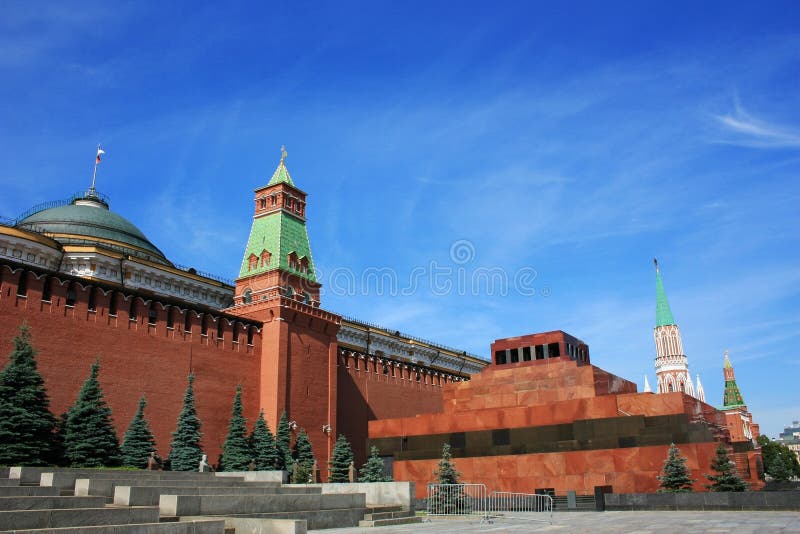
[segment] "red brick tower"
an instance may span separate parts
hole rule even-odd
[[[229,312],[263,322],[259,388],[259,403],[271,428],[275,430],[281,412],[285,410],[298,429],[304,428],[309,435],[323,478],[327,478],[327,463],[336,433],[337,351],[337,335],[341,322],[341,317],[319,308],[320,285],[316,279],[305,222],[306,194],[295,186],[285,165],[286,151],[282,150],[281,160],[268,184],[255,190],[255,213],[239,276],[236,281],[234,305]]]

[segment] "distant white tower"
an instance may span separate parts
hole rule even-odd
[[[705,403],[705,396],[703,386],[702,386],[699,374],[697,375],[696,376],[696,381],[697,385],[696,390],[696,398],[701,401]]]
[[[684,352],[680,331],[673,317],[664,289],[657,260],[654,260],[656,271],[656,325],[654,329],[654,338],[656,349],[655,367],[657,378],[657,393],[683,392],[695,397],[694,387],[689,373],[687,357]]]
[[[647,375],[645,375],[644,378],[644,392],[652,392],[651,388]]]

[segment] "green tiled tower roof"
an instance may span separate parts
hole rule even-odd
[[[676,324],[671,311],[663,285],[657,260],[654,260],[656,271],[656,327]]]
[[[294,184],[292,180],[289,172],[284,163],[284,158],[281,158],[280,162],[278,166],[273,175],[268,183],[268,187],[274,185],[281,183],[285,183],[289,185],[294,186]]]
[[[300,277],[316,283],[316,277],[307,230],[304,220],[280,209],[271,213],[254,218],[241,266],[239,278],[252,276],[278,269],[295,274]],[[283,183],[294,187],[291,178],[282,158],[267,187]],[[270,263],[262,265],[260,260],[257,266],[251,269],[249,259],[253,255],[260,259],[263,251],[267,251],[270,256]],[[296,256],[299,263],[306,259],[308,267],[306,272],[290,267],[289,257],[293,252]]]
[[[726,350],[725,356],[725,360],[723,369],[725,378],[725,385],[723,403],[723,409],[735,408],[745,406],[745,404],[735,379],[733,368]]]

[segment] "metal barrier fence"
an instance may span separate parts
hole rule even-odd
[[[471,516],[480,517],[482,521],[489,521],[489,513],[486,486],[482,484],[427,484],[427,516]]]
[[[536,521],[547,521],[552,523],[553,503],[553,499],[550,495],[492,491],[489,497],[489,509],[490,517],[495,518],[507,518],[522,519]]]
[[[428,484],[427,489],[426,507],[428,517],[437,516],[465,516],[480,517],[482,522],[490,522],[494,518],[518,519],[534,521],[546,521],[552,523],[553,499],[550,495],[546,495],[495,491],[488,495],[485,484]]]

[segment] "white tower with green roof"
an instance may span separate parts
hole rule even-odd
[[[656,347],[655,367],[657,379],[657,393],[683,392],[695,397],[695,390],[690,375],[688,365],[688,359],[684,351],[680,330],[673,317],[665,292],[657,260],[654,260],[656,271],[656,325],[654,329],[654,339]]]

